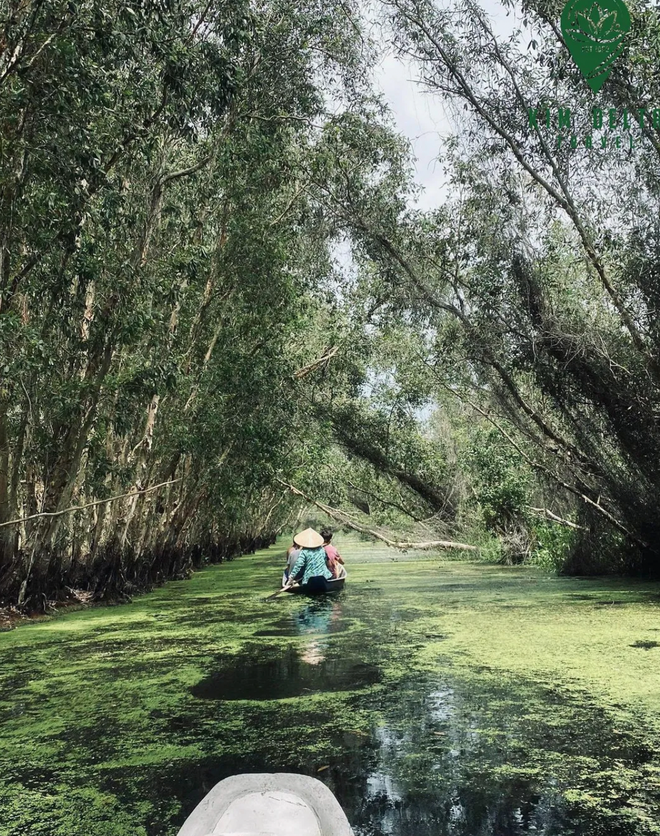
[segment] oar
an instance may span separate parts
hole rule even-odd
[[[264,599],[264,601],[270,601],[284,592],[290,589],[295,585],[291,584],[290,584],[283,587],[275,593],[271,595]]]

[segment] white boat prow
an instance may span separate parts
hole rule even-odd
[[[188,818],[177,836],[353,836],[349,823],[342,809],[330,790],[318,780],[307,776],[286,773],[235,775],[218,783],[199,804]]]

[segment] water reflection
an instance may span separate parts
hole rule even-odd
[[[301,610],[295,610],[279,620],[271,627],[254,632],[255,637],[293,637],[309,633],[326,634],[333,634],[346,631],[350,627],[351,621],[343,617],[341,601],[334,596],[321,596],[309,600]]]
[[[309,638],[301,652],[301,660],[310,665],[319,665],[325,660],[329,642],[328,635],[333,632],[337,632],[341,624],[341,604],[335,599],[324,597],[312,601],[293,617],[298,633]]]
[[[379,682],[381,677],[380,669],[375,665],[344,657],[328,657],[308,646],[306,651],[314,659],[305,658],[305,650],[301,653],[296,647],[272,648],[265,651],[261,646],[247,648],[243,653],[237,655],[229,654],[217,657],[212,674],[191,688],[192,695],[200,699],[229,701],[240,700],[263,701],[277,700],[316,693],[359,689]]]
[[[222,675],[199,684],[192,692],[207,699],[275,700],[281,697],[346,689],[355,693],[351,703],[355,711],[377,709],[381,720],[365,735],[318,725],[318,717],[300,705],[295,715],[300,727],[299,746],[277,751],[264,735],[260,749],[251,749],[249,758],[224,758],[214,771],[214,780],[244,771],[289,771],[306,773],[324,781],[338,798],[358,836],[586,836],[590,835],[631,836],[630,820],[607,811],[607,828],[593,809],[586,818],[566,808],[560,791],[567,788],[550,769],[544,775],[532,756],[526,771],[527,753],[519,746],[521,736],[538,755],[539,748],[569,757],[600,757],[602,766],[613,753],[636,760],[635,753],[620,751],[603,716],[590,716],[587,708],[582,719],[587,725],[524,723],[524,703],[512,704],[504,689],[473,693],[454,680],[442,682],[419,675],[399,682],[394,689],[362,695],[359,689],[380,679],[379,669],[350,656],[334,657],[319,642],[323,640],[319,625],[332,615],[332,607],[305,611],[300,622],[302,634],[311,638],[302,648],[268,649],[261,658],[242,657],[239,664],[223,668]],[[320,762],[316,744],[322,744],[326,753]],[[259,714],[252,720],[259,726]]]
[[[491,744],[478,733],[474,717],[455,690],[449,686],[425,691],[431,684],[409,683],[408,697],[400,707],[392,705],[384,723],[375,728],[371,737],[344,747],[343,754],[321,778],[333,791],[346,811],[356,836],[519,836],[532,833],[547,836],[575,836],[589,832],[564,809],[554,781],[506,773],[500,768],[508,760],[497,744]],[[619,833],[614,822],[610,834]]]
[[[448,671],[444,678],[412,673],[374,693],[368,686],[383,682],[380,668],[372,661],[378,653],[356,633],[333,638],[346,624],[341,601],[319,598],[286,616],[299,641],[289,646],[248,645],[241,654],[218,657],[213,674],[191,689],[194,696],[204,700],[246,700],[262,702],[264,707],[250,709],[248,755],[226,756],[206,764],[205,785],[239,772],[282,771],[306,773],[324,781],[340,801],[357,836],[606,836],[641,836],[624,809],[567,807],[563,794],[576,774],[585,782],[583,767],[559,768],[558,764],[590,759],[595,771],[611,769],[614,763],[634,768],[654,755],[633,748],[600,711],[578,701],[567,703],[555,692],[536,694],[544,709],[529,713],[524,688],[486,684],[468,686]],[[271,726],[278,699],[341,691],[351,692],[342,722],[329,725],[327,716],[302,701],[293,712],[298,733],[295,747],[275,737]],[[355,711],[376,718],[368,734],[346,730]],[[190,784],[190,802],[201,799]]]
[[[302,609],[291,616],[299,634],[304,635],[310,633],[321,633],[328,634],[337,632],[346,626],[341,624],[342,606],[341,602],[328,596],[320,596],[319,598],[313,599]]]

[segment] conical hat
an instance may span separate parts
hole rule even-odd
[[[294,542],[298,545],[304,548],[316,548],[323,545],[324,541],[322,536],[312,528],[309,528],[295,535]]]

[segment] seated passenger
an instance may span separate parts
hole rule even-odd
[[[332,572],[327,567],[325,551],[323,547],[323,537],[311,527],[295,536],[294,543],[302,548],[297,560],[291,570],[289,577],[289,586],[296,580],[303,586],[312,588],[325,589],[326,581],[333,578]]]
[[[335,578],[341,578],[345,572],[343,568],[344,560],[341,556],[336,547],[331,544],[333,533],[331,529],[324,529],[321,533],[324,543],[324,548],[326,555],[326,563]]]
[[[294,538],[293,544],[288,549],[286,554],[287,562],[284,571],[282,585],[286,585],[291,573],[291,570],[295,564],[300,554],[301,548],[296,544]]]

